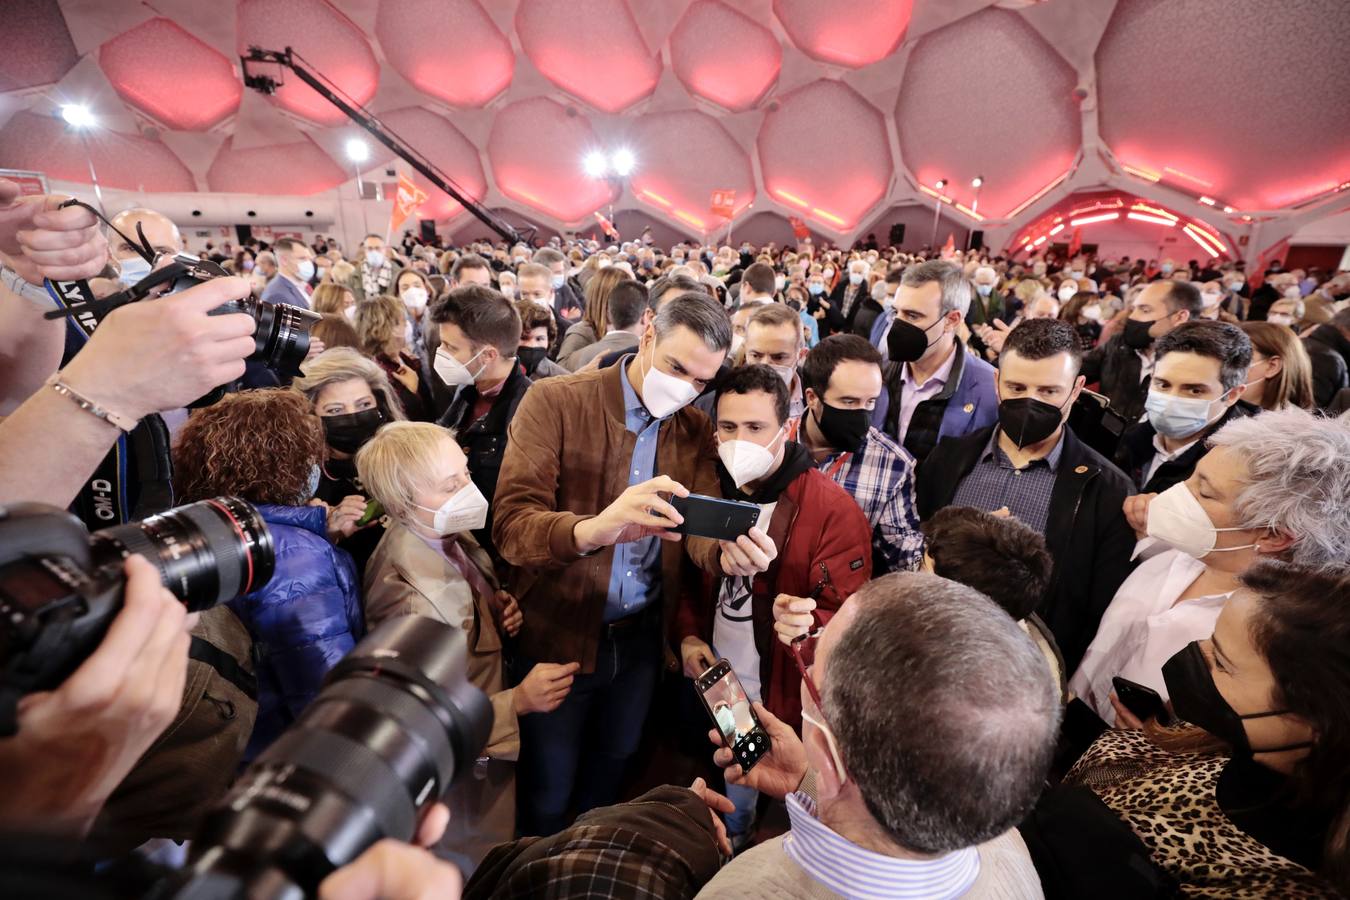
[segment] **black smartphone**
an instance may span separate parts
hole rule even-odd
[[[1164,702],[1156,691],[1148,687],[1115,675],[1112,680],[1116,695],[1127,709],[1142,721],[1147,721],[1152,718],[1156,718],[1160,724],[1168,724],[1170,717]]]
[[[753,503],[723,499],[695,494],[684,497],[672,496],[670,503],[684,518],[683,523],[672,530],[686,535],[730,541],[734,541],[757,524],[761,511],[759,506]]]
[[[771,748],[770,738],[755,714],[749,698],[727,659],[720,659],[695,680],[695,685],[726,746],[732,750],[735,762],[748,772]]]

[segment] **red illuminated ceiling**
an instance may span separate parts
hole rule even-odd
[[[477,0],[381,0],[375,22],[375,33],[390,65],[417,88],[430,96],[456,107],[478,107],[493,99],[511,84],[515,62],[515,54],[509,42]]]
[[[488,142],[487,151],[496,184],[505,195],[536,210],[564,221],[578,221],[614,198],[614,192],[606,181],[586,177],[581,162],[599,143],[588,119],[583,115],[570,115],[563,106],[549,99],[536,98],[517,102],[502,110],[495,117]]]
[[[640,210],[686,232],[712,234],[725,224],[708,209],[712,190],[735,190],[738,215],[800,216],[821,233],[846,240],[875,225],[890,207],[936,202],[964,225],[997,229],[1071,189],[1121,184],[1241,230],[1245,213],[1268,222],[1350,183],[1350,98],[1344,53],[1350,39],[1346,0],[588,0],[126,0],[24,0],[5,5],[0,73],[0,166],[38,169],[62,181],[89,182],[85,139],[103,185],[153,191],[212,190],[306,194],[349,183],[356,171],[344,148],[357,129],[289,72],[272,99],[241,90],[237,56],[251,44],[296,51],[351,98],[391,124],[476,198],[559,229],[589,221],[596,210]],[[584,155],[632,149],[637,167],[623,183],[585,176]],[[58,118],[64,103],[88,105],[99,125],[82,139]],[[407,166],[372,141],[363,169],[373,179]],[[467,215],[435,191],[423,213],[437,218]]]
[[[171,129],[187,131],[205,130],[217,124],[238,109],[242,87],[230,60],[168,19],[157,16],[101,45],[98,58],[101,68],[121,96],[129,103]],[[154,66],[147,65],[147,60],[155,60]]]
[[[192,174],[161,142],[104,130],[94,132],[84,139],[72,138],[60,119],[19,111],[0,130],[0,160],[4,160],[4,167],[40,171],[55,179],[89,183],[89,167],[91,160],[102,186],[133,191],[183,192],[197,189]]]
[[[835,0],[773,0],[774,12],[794,43],[811,57],[823,62],[846,67],[859,67],[876,62],[887,56],[898,47],[908,25],[914,0],[872,0],[866,3],[842,2]]]
[[[524,51],[540,72],[557,86],[605,112],[619,112],[652,93],[661,72],[660,59],[648,48],[625,0],[521,0],[516,15],[515,26]]]
[[[1207,223],[1157,203],[1132,195],[1113,192],[1091,192],[1071,196],[1019,232],[1006,248],[1016,254],[1040,252],[1052,243],[1071,243],[1075,232],[1081,233],[1084,241],[1091,242],[1093,232],[1098,227],[1124,228],[1152,240],[1173,237],[1185,241],[1187,249],[1211,259],[1226,258],[1232,255],[1232,240]]]
[[[348,179],[349,175],[315,144],[306,138],[293,144],[247,149],[234,149],[229,141],[222,146],[205,176],[211,190],[268,194],[312,194],[332,188]]]
[[[238,52],[242,54],[252,45],[278,49],[290,46],[359,104],[365,104],[374,94],[379,81],[379,68],[365,36],[350,19],[324,0],[238,0],[237,13]],[[288,73],[272,99],[279,106],[315,123],[331,125],[346,122],[346,117],[313,90]]]
[[[1350,40],[1350,12],[1344,0],[1301,0],[1296,4],[1259,0],[1198,0],[1163,5],[1152,0],[1120,0],[1097,52],[1101,135],[1118,158],[1152,179],[1242,210],[1276,209],[1328,191],[1350,176],[1350,72],[1345,59]],[[1215,52],[1197,52],[1196,34]]]
[[[670,36],[670,54],[675,75],[691,93],[732,111],[748,110],[761,99],[777,78],[781,64],[782,50],[778,40],[768,29],[719,0],[696,0],[687,10]]]
[[[632,191],[640,201],[699,230],[714,230],[725,223],[725,219],[710,212],[710,201],[713,191],[735,191],[734,211],[737,215],[755,200],[755,189],[751,162],[743,150],[717,120],[700,111],[678,111],[646,115],[635,121],[628,143],[644,164],[632,179]]]
[[[75,65],[79,57],[56,0],[24,0],[4,4],[0,13],[3,18],[4,32],[8,37],[0,54],[0,93],[36,87],[58,81]]]
[[[766,191],[797,214],[839,231],[854,227],[886,194],[893,170],[882,114],[844,82],[819,80],[782,97],[779,109],[768,113],[758,134],[757,145]]]
[[[895,112],[902,158],[919,183],[931,187],[940,179],[948,181],[944,194],[987,217],[1003,217],[1050,180],[1068,171],[1081,143],[1079,108],[1072,95],[1076,73],[1017,13],[989,8],[922,37],[911,51]],[[979,70],[999,73],[997,78],[971,79],[971,60],[979,60]],[[971,181],[983,178],[976,207],[976,190]]]

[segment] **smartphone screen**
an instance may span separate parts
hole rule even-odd
[[[696,682],[696,687],[726,746],[732,749],[734,759],[745,770],[749,769],[771,748],[769,739],[754,713],[750,699],[727,660],[721,659],[701,675]]]

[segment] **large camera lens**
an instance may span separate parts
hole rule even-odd
[[[422,809],[441,798],[455,777],[470,768],[485,745],[493,723],[492,707],[484,694],[467,681],[467,646],[463,631],[426,617],[408,616],[384,622],[330,672],[324,688],[289,729],[247,769],[220,807],[208,816],[192,844],[194,861],[180,882],[175,896],[273,898],[314,896],[320,880],[382,838],[412,839]]]
[[[256,352],[249,358],[263,362],[267,368],[285,375],[298,376],[302,374],[300,366],[309,352],[310,342],[310,330],[322,317],[318,314],[294,305],[259,302],[252,312],[258,324],[255,333]]]
[[[91,551],[95,565],[119,563],[125,553],[138,553],[158,567],[163,585],[187,605],[190,611],[203,610],[259,589],[270,581],[276,564],[272,536],[254,506],[237,498],[217,498],[186,505],[138,522],[101,530],[93,535]]]

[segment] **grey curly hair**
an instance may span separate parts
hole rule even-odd
[[[1246,527],[1284,530],[1296,538],[1286,555],[1289,562],[1314,569],[1340,568],[1350,562],[1350,412],[1336,419],[1322,418],[1295,406],[1235,420],[1216,432],[1208,442],[1213,447],[1225,447],[1242,457],[1248,470],[1248,482],[1234,504],[1235,515]]]

